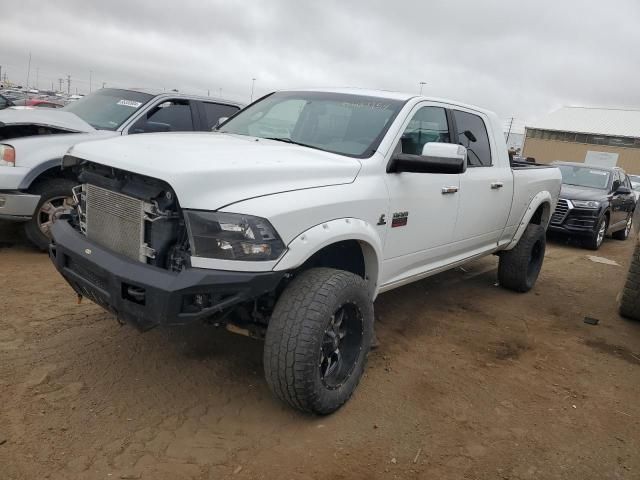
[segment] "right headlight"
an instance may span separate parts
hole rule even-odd
[[[286,247],[273,227],[266,219],[247,215],[205,211],[184,210],[184,213],[189,235],[192,256],[218,259],[248,261],[261,261],[274,260],[280,257]]]
[[[15,151],[12,146],[0,144],[0,166],[15,166]]]
[[[600,207],[600,203],[597,201],[575,200],[571,200],[572,204],[576,207],[579,208],[596,209]]]

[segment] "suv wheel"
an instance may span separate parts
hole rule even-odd
[[[352,395],[362,376],[372,339],[373,327],[373,304],[369,295],[366,282],[358,276],[349,272],[326,268],[315,268],[303,272],[296,277],[281,295],[276,305],[267,330],[264,352],[264,366],[267,383],[274,394],[292,407],[302,411],[318,414],[329,414],[341,407]]]
[[[500,257],[498,271],[498,277],[500,285],[505,288],[523,293],[529,291],[534,285],[541,269],[544,258],[546,246],[546,241],[545,230],[541,225],[529,224],[525,230],[517,245],[511,250],[505,251],[500,253]]]
[[[72,189],[77,183],[71,180],[58,178],[44,181],[34,186],[29,192],[40,195],[41,197],[33,217],[25,225],[25,233],[29,241],[42,251],[47,250],[51,238],[50,229],[53,223],[60,215],[70,212],[73,204]]]
[[[591,236],[584,240],[584,246],[589,249],[594,250],[598,250],[602,244],[606,235],[608,224],[608,218],[605,216],[600,219],[596,230]]]
[[[612,233],[612,238],[616,239],[617,240],[626,240],[631,232],[633,219],[633,213],[631,213],[628,217],[626,223],[625,228],[616,232]]]

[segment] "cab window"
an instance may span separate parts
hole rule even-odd
[[[455,121],[458,139],[458,143],[466,147],[468,154],[468,167],[492,166],[492,161],[491,152],[489,139],[486,127],[483,120],[480,116],[473,114],[456,110],[452,110]]]
[[[402,153],[417,155],[421,155],[425,144],[431,142],[450,143],[450,136],[445,109],[438,107],[421,107],[415,114],[410,121],[402,135],[400,143]]]

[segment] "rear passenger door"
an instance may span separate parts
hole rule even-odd
[[[228,118],[236,114],[241,109],[237,106],[214,102],[198,102],[200,112],[200,116],[202,120],[202,130],[207,131],[211,131],[218,123],[221,118]]]
[[[505,226],[511,207],[513,192],[513,181],[510,166],[504,163],[507,158],[498,158],[494,136],[503,132],[492,132],[490,123],[484,114],[470,110],[456,108],[452,110],[457,143],[466,147],[468,154],[467,171],[460,176],[460,202],[457,221],[453,237],[457,253],[465,253],[471,255],[495,246]]]

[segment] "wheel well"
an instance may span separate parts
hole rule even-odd
[[[533,224],[546,226],[549,220],[550,216],[550,203],[545,202],[539,206],[531,218],[530,223]]]
[[[322,267],[333,268],[348,271],[365,279],[366,272],[364,256],[358,240],[347,240],[332,244],[323,248],[311,256],[300,268],[300,270],[306,270],[311,268]]]
[[[300,266],[298,271],[301,271],[317,267],[325,267],[348,271],[361,277],[367,281],[371,296],[375,295],[378,278],[378,259],[375,249],[369,244],[363,241],[355,240],[345,240],[328,245],[315,253]]]
[[[27,188],[32,189],[36,185],[48,180],[56,178],[63,178],[73,180],[77,179],[76,178],[70,169],[61,170],[60,166],[55,166],[47,169],[37,175],[30,183]]]

